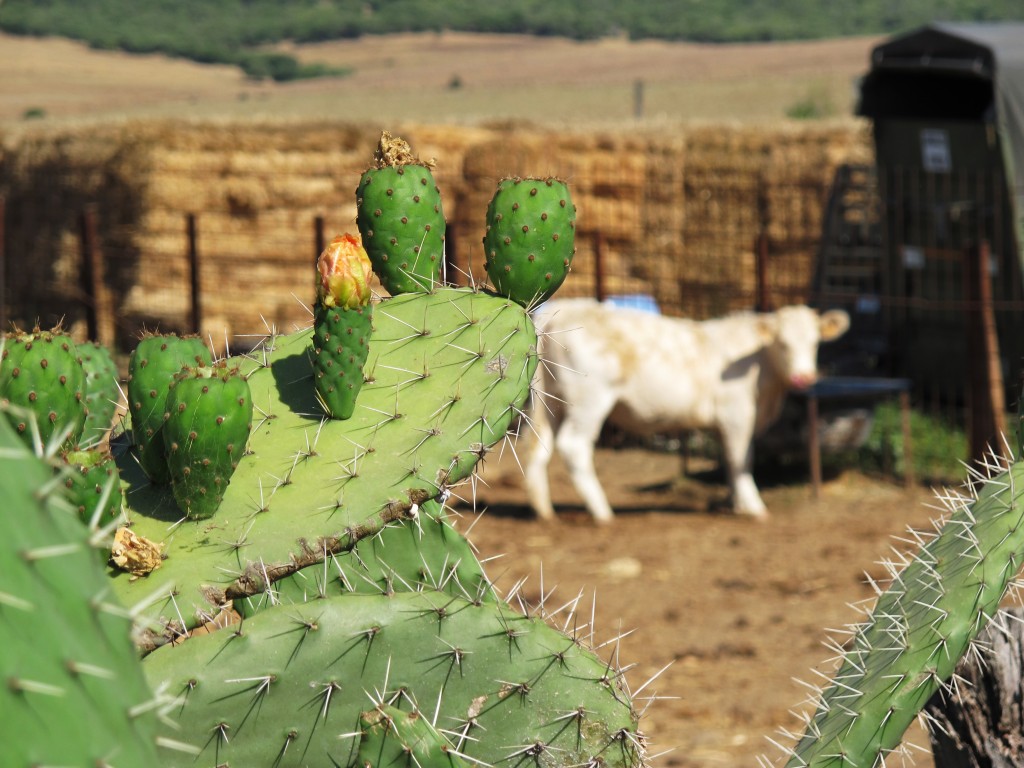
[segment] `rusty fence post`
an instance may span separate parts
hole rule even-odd
[[[964,280],[968,358],[968,387],[970,407],[970,461],[981,461],[988,450],[1004,453],[1001,436],[1006,434],[1005,403],[1002,373],[989,267],[990,249],[988,242],[984,240],[967,248],[964,257]]]
[[[767,234],[760,232],[755,240],[756,286],[755,309],[759,312],[768,312],[773,309],[769,294],[768,277],[769,244]]]
[[[9,314],[7,296],[7,269],[5,243],[5,197],[0,194],[0,333],[6,332],[8,328]]]
[[[88,338],[109,347],[113,345],[115,333],[115,320],[110,293],[107,289],[106,282],[104,254],[99,242],[97,219],[97,208],[95,204],[87,204],[80,214],[79,225],[81,265],[80,288],[85,315]]]
[[[319,257],[326,247],[325,238],[325,221],[323,216],[318,215],[314,217],[314,246],[315,250],[314,259],[314,265],[318,262]]]
[[[187,213],[186,220],[187,254],[189,263],[190,285],[190,321],[192,333],[200,334],[202,317],[201,312],[201,286],[200,263],[197,242],[197,216],[193,213]]]
[[[605,281],[605,239],[602,231],[596,231],[594,239],[594,296],[598,301],[603,302],[607,297]]]

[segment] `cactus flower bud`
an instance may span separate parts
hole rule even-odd
[[[359,236],[347,233],[335,237],[327,246],[318,258],[317,266],[319,278],[317,288],[317,299],[324,307],[335,307],[352,309],[366,305],[370,299],[370,283],[372,272],[372,266]]]

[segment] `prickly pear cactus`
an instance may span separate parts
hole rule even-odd
[[[308,567],[277,581],[265,592],[235,602],[234,607],[243,616],[250,616],[262,608],[274,605],[300,604],[337,595],[354,594],[384,595],[404,591],[441,591],[475,602],[496,602],[499,598],[465,537],[455,529],[441,504],[431,499],[421,505],[414,520],[390,524],[373,536],[361,539],[350,551],[341,552],[320,564]]]
[[[88,412],[84,425],[80,442],[85,447],[99,444],[103,442],[113,425],[116,412],[121,399],[118,370],[109,350],[97,342],[87,342],[78,346],[82,366],[85,372],[85,400]]]
[[[437,730],[424,713],[416,709],[404,711],[390,704],[378,704],[375,708],[363,713],[360,718],[361,741],[356,763],[367,768],[377,768],[407,761],[422,768],[469,768],[470,763],[458,755],[453,744]]]
[[[365,248],[382,285],[393,295],[409,292],[429,291],[440,282],[439,275],[444,259],[444,242],[446,227],[440,193],[431,171],[431,164],[417,159],[405,141],[384,131],[375,155],[373,166],[362,174],[356,190],[357,224]]]
[[[123,500],[123,495],[118,468],[108,449],[99,447],[66,451],[62,455],[66,470],[62,475],[68,501],[84,523],[94,527],[104,526],[120,516]]]
[[[248,766],[355,765],[365,744],[360,726],[362,713],[379,706],[424,712],[457,752],[476,764],[510,764],[635,766],[640,763],[644,747],[627,694],[607,663],[538,619],[527,617],[499,604],[476,603],[433,591],[333,597],[306,604],[268,608],[237,627],[190,639],[179,647],[163,647],[148,656],[144,665],[150,684],[182,697],[176,720],[183,732],[204,735],[203,753],[167,765],[244,765]]]
[[[48,765],[160,765],[156,735],[157,701],[149,690],[130,640],[130,621],[126,610],[110,597],[108,583],[96,561],[90,534],[62,495],[63,487],[52,466],[26,449],[6,420],[0,417],[0,497],[4,498],[0,526],[0,675],[0,737],[4,765],[13,768]],[[13,421],[32,416],[20,412]],[[177,744],[181,737],[174,737],[166,745]]]
[[[87,415],[85,395],[85,375],[77,348],[73,341],[59,329],[44,331],[37,328],[29,333],[17,333],[1,340],[3,352],[0,356],[0,402],[8,402],[18,407],[17,411],[8,411],[8,418],[14,418],[12,425],[30,448],[38,438],[44,446],[54,439],[63,444],[75,444],[80,440]],[[35,415],[34,419],[11,416],[15,413]]]
[[[271,338],[261,350],[227,363],[241,366],[253,395],[254,421],[248,452],[240,461],[215,518],[180,523],[181,513],[168,489],[147,483],[129,454],[118,456],[134,532],[165,547],[162,566],[142,580],[121,573],[114,578],[114,591],[130,603],[158,594],[145,616],[162,629],[147,628],[139,642],[145,649],[163,643],[218,612],[227,602],[263,592],[269,584],[307,566],[318,564],[397,521],[410,520],[422,504],[468,477],[490,446],[501,439],[527,398],[536,362],[536,333],[526,311],[505,299],[465,289],[440,289],[432,294],[407,294],[389,300],[378,308],[364,385],[351,418],[343,421],[324,419],[316,398],[309,355],[310,331]]]
[[[182,369],[174,378],[168,388],[162,433],[173,495],[181,512],[190,519],[210,518],[219,508],[234,472],[244,452],[252,427],[253,403],[249,385],[237,366],[231,366],[222,361],[209,366]]]
[[[179,337],[173,334],[155,335],[143,336],[130,358],[127,386],[128,402],[136,459],[150,481],[156,484],[166,484],[170,482],[162,432],[166,399],[170,383],[183,367],[209,366],[212,362],[210,351],[200,337]]]
[[[883,765],[887,754],[899,745],[906,729],[934,692],[945,686],[956,665],[988,622],[999,613],[1000,603],[1024,561],[1024,463],[1018,461],[1009,466],[991,466],[991,477],[974,479],[982,486],[974,499],[953,493],[945,496],[949,514],[937,536],[917,536],[923,545],[917,554],[906,558],[902,568],[890,565],[892,581],[864,622],[851,628],[852,637],[842,649],[842,657],[830,685],[819,694],[816,713],[808,721],[805,733],[792,750],[786,766],[824,768]]]
[[[485,267],[492,284],[498,292],[525,306],[531,307],[546,301],[560,287],[568,273],[575,251],[575,226],[576,212],[567,185],[558,179],[510,178],[501,181],[488,206],[484,239]]]
[[[339,419],[350,418],[364,380],[363,370],[369,351],[370,336],[372,331],[372,310],[370,284],[372,273],[370,262],[357,236],[346,234],[334,238],[318,259],[318,275],[314,313],[312,356],[315,386],[321,406],[328,416]]]

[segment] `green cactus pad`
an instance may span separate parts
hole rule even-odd
[[[470,763],[455,754],[455,746],[433,726],[424,713],[418,710],[404,711],[392,705],[382,704],[362,714],[360,724],[362,732],[357,761],[358,765],[364,768],[386,768],[397,765],[412,765],[421,768],[470,768]]]
[[[196,336],[180,337],[173,334],[145,336],[132,353],[129,362],[129,374],[127,384],[128,405],[132,426],[132,436],[137,460],[151,482],[162,485],[170,482],[162,435],[163,420],[168,389],[171,382],[183,367],[209,366],[212,361],[211,353],[203,340]]]
[[[315,310],[312,351],[312,360],[314,371],[314,382],[320,403],[326,415],[336,419],[349,419],[353,413],[356,399],[363,385],[365,362],[368,354],[372,329],[372,305],[353,309],[318,305]]]
[[[30,333],[21,333],[3,338],[0,359],[0,402],[7,402],[36,415],[34,420],[16,418],[12,425],[30,448],[35,440],[32,423],[37,424],[39,440],[45,446],[56,436],[67,435],[64,444],[75,444],[80,440],[87,415],[85,396],[85,375],[76,345],[70,338],[58,330],[44,332],[37,329]]]
[[[405,142],[391,137],[385,131],[375,157],[375,165],[361,175],[356,191],[357,223],[363,245],[382,284],[393,296],[409,292],[427,292],[438,286],[440,270],[444,260],[444,243],[446,227],[440,192],[429,167],[413,156]]]
[[[431,500],[421,504],[416,520],[388,525],[375,535],[362,539],[350,550],[276,581],[270,590],[235,602],[234,607],[244,617],[270,605],[300,604],[336,595],[353,594],[390,594],[401,591],[444,591],[471,601],[496,601],[498,597],[466,538],[454,528],[438,502]]]
[[[163,566],[145,578],[132,581],[126,573],[115,576],[114,591],[129,603],[160,595],[144,616],[158,625],[139,640],[144,649],[162,643],[217,612],[227,601],[260,593],[267,584],[349,548],[396,520],[409,518],[413,508],[466,478],[491,445],[500,440],[526,400],[536,364],[536,334],[528,314],[515,303],[467,289],[441,289],[433,294],[405,294],[375,308],[375,330],[366,369],[368,377],[350,420],[325,420],[316,399],[309,354],[310,331],[270,339],[265,349],[229,362],[241,364],[252,392],[255,422],[247,455],[242,458],[214,520],[178,522],[181,515],[168,489],[148,484],[128,455],[119,457],[134,532],[152,541],[165,544]]]
[[[3,766],[152,766],[160,764],[156,743],[156,708],[130,640],[131,624],[124,609],[110,599],[109,586],[89,542],[90,534],[62,495],[63,484],[54,481],[54,469],[27,450],[5,420],[0,417],[0,496],[4,499],[0,521],[0,681],[0,740]]]
[[[90,342],[78,346],[82,366],[85,372],[85,399],[88,412],[85,422],[80,443],[86,447],[99,444],[104,440],[112,427],[119,403],[121,399],[118,370],[109,350],[97,342]]]
[[[997,613],[1002,599],[1024,559],[1024,463],[1019,462],[988,480],[972,504],[958,497],[949,500],[952,513],[937,536],[926,543],[900,572],[893,566],[893,582],[879,597],[871,614],[845,645],[842,660],[830,686],[821,695],[818,709],[787,763],[789,767],[836,768],[877,765],[876,759],[898,746],[906,729],[931,696],[945,684],[974,639]]]
[[[209,518],[217,511],[243,453],[252,428],[253,404],[249,386],[239,369],[221,362],[210,366],[182,369],[169,386],[165,408],[163,438],[173,494],[181,511],[189,518]]]
[[[118,467],[108,449],[94,448],[66,452],[63,457],[66,468],[62,475],[67,492],[68,501],[84,523],[89,524],[95,521],[98,526],[104,526],[120,515],[123,501],[123,493],[120,482]]]
[[[492,284],[498,292],[525,306],[534,306],[550,298],[563,282],[569,271],[575,251],[575,225],[576,211],[566,184],[556,179],[512,178],[501,181],[488,207],[486,219],[487,226],[484,238],[485,267]]]
[[[153,652],[143,664],[151,685],[181,696],[182,707],[174,712],[182,733],[202,735],[203,754],[167,764],[206,767],[225,764],[252,766],[355,765],[361,748],[362,714],[379,705],[424,712],[456,750],[473,762],[493,765],[602,766],[622,768],[641,764],[643,745],[629,697],[607,662],[537,618],[528,618],[503,605],[467,602],[443,592],[337,596],[305,605],[272,607],[238,625]]]

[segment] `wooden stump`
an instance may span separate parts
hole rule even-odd
[[[935,768],[1016,768],[1024,765],[1024,610],[1015,607],[1008,612],[1015,618],[1007,620],[1007,633],[990,625],[979,638],[982,644],[982,658],[974,657],[961,661],[957,668],[959,697],[940,691],[926,705],[926,713],[934,719],[930,729]]]

